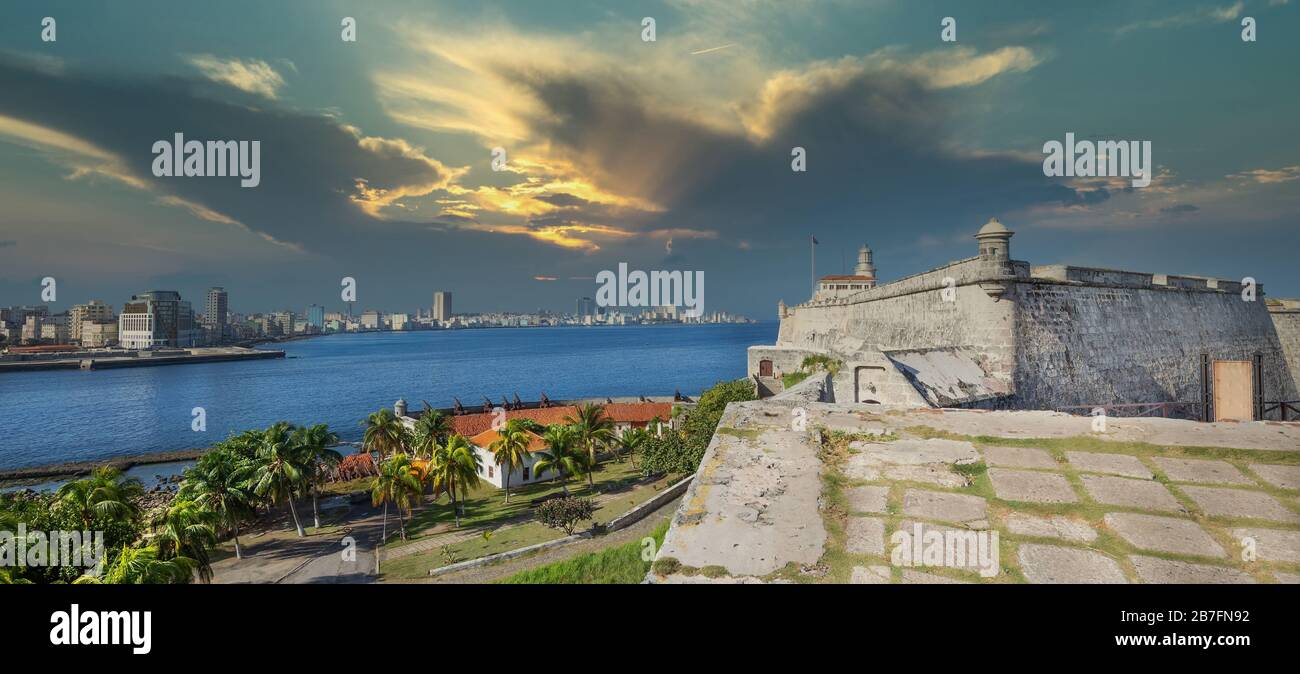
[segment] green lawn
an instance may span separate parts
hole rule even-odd
[[[494,582],[502,584],[637,584],[643,580],[650,567],[651,563],[642,559],[645,548],[642,541],[633,541],[628,543],[596,552],[582,554],[569,559],[541,566],[521,572]],[[651,534],[655,541],[655,549],[661,546],[670,522],[665,517]]]
[[[460,532],[475,534],[468,538],[446,546],[451,558],[442,550],[443,546],[383,562],[383,576],[397,578],[424,578],[432,568],[524,547],[562,537],[564,533],[531,521],[534,499],[560,491],[560,487],[550,482],[526,486],[512,493],[510,505],[504,503],[504,491],[487,484],[471,492],[460,529],[455,528],[451,508],[445,497],[425,506],[407,526],[412,532],[408,541],[391,540],[388,546],[391,550],[429,536]],[[670,478],[661,478],[648,483],[636,484],[641,478],[630,462],[619,463],[611,461],[602,464],[594,476],[597,492],[617,494],[597,507],[595,521],[605,523],[652,497],[655,493],[671,484]],[[578,496],[592,496],[585,481],[569,480],[569,492]],[[591,525],[584,522],[579,531]]]

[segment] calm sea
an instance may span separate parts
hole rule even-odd
[[[718,381],[745,377],[746,346],[773,343],[779,325],[775,321],[744,325],[654,326],[486,329],[400,333],[341,334],[285,343],[286,359],[90,371],[70,370],[0,374],[0,469],[200,447],[239,431],[283,420],[298,424],[326,423],[345,440],[359,440],[366,415],[403,397],[414,410],[425,400],[435,407],[451,406],[456,395],[468,406],[480,406],[484,395],[499,403],[503,397],[536,400],[542,390],[553,399],[607,396],[670,395],[676,390],[693,396]],[[191,431],[194,407],[206,410],[207,432]]]

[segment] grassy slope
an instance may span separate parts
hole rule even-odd
[[[502,584],[633,584],[640,583],[649,569],[651,563],[642,560],[642,554],[646,547],[643,541],[636,541],[596,552],[582,554],[566,560],[537,567],[497,581]],[[661,545],[669,524],[665,518],[652,533],[656,549]]]

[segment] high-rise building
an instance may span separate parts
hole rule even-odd
[[[283,335],[291,335],[295,334],[295,322],[296,318],[294,313],[289,311],[275,312],[271,315],[273,320],[278,324]]]
[[[308,306],[305,312],[305,319],[308,325],[320,329],[324,327],[325,319],[324,307],[314,304]]]
[[[202,323],[217,339],[224,335],[228,319],[228,293],[221,287],[212,287],[207,291],[205,310]]]
[[[451,319],[452,313],[452,293],[447,291],[439,291],[434,293],[433,318],[438,321],[447,321]]]
[[[110,306],[99,300],[93,300],[89,303],[74,305],[69,312],[68,324],[71,340],[79,342],[83,339],[83,322],[106,322],[114,317]]]
[[[144,349],[158,347],[188,347],[194,345],[196,334],[194,315],[190,302],[181,300],[178,292],[155,290],[133,296],[124,306],[119,319],[119,341],[125,349]]]

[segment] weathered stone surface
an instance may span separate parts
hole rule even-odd
[[[889,584],[891,581],[891,572],[888,566],[873,565],[868,567],[860,566],[853,567],[850,579],[850,584]]]
[[[1267,561],[1277,561],[1293,563],[1300,563],[1300,531],[1246,527],[1233,529],[1232,534],[1239,544],[1250,538],[1254,545],[1254,551],[1258,558]]]
[[[999,468],[989,468],[988,474],[998,498],[1011,501],[1018,501],[1048,503],[1068,503],[1077,502],[1077,496],[1064,476],[1060,474]]]
[[[996,575],[1001,571],[998,556],[1001,552],[994,550],[992,532],[978,531],[966,528],[908,520],[903,520],[889,540],[891,561],[895,552],[894,546],[909,545],[903,560],[911,560],[911,567],[946,567]],[[930,559],[925,556],[927,551],[943,558]],[[894,538],[905,532],[906,538]],[[981,560],[981,549],[985,556]]]
[[[917,465],[937,463],[948,464],[974,463],[980,460],[980,455],[971,442],[942,439],[901,439],[891,442],[862,444],[859,455],[868,457],[884,464],[905,465]]]
[[[1171,481],[1219,484],[1254,484],[1241,471],[1227,462],[1215,460],[1197,460],[1161,457],[1153,457],[1155,462]]]
[[[1155,481],[1096,475],[1082,475],[1081,480],[1085,489],[1094,500],[1102,504],[1175,512],[1183,512],[1183,507],[1163,485]]]
[[[1080,471],[1112,474],[1138,478],[1149,479],[1153,477],[1152,472],[1135,457],[1130,455],[1074,451],[1069,451],[1066,456],[1070,464]]]
[[[1288,573],[1278,571],[1273,574],[1278,583],[1285,584],[1300,584],[1300,574]]]
[[[886,486],[858,486],[845,489],[846,498],[851,512],[860,512],[881,513],[885,512],[889,490]]]
[[[991,446],[983,449],[986,464],[992,466],[1049,469],[1054,469],[1059,467],[1053,456],[1043,449],[1015,447]]]
[[[844,475],[851,479],[867,481],[875,481],[880,479],[881,475],[879,462],[869,456],[858,454],[848,456],[844,463],[843,470]]]
[[[1010,533],[1027,536],[1047,537],[1079,542],[1091,542],[1097,538],[1097,533],[1087,523],[1062,516],[1041,517],[1022,513],[1013,513],[1008,516],[1006,523],[1007,529]]]
[[[1134,513],[1107,513],[1104,518],[1104,524],[1133,546],[1146,550],[1220,558],[1228,556],[1223,549],[1211,536],[1192,520]]]
[[[885,541],[884,537],[885,525],[884,520],[876,518],[851,516],[848,520],[846,528],[847,541],[846,548],[848,552],[856,554],[883,555],[885,551]]]
[[[1266,493],[1237,489],[1187,486],[1179,488],[1200,507],[1203,511],[1212,516],[1265,519],[1283,522],[1300,522],[1300,515],[1288,509],[1276,499]]]
[[[946,464],[927,464],[925,465],[910,465],[886,466],[883,473],[886,478],[897,481],[909,481],[925,483],[947,488],[958,488],[968,485],[969,481],[963,476],[952,471]]]
[[[1134,565],[1140,578],[1146,583],[1175,584],[1252,584],[1257,582],[1248,574],[1239,570],[1224,567],[1170,560],[1139,555],[1132,555],[1128,558]]]
[[[902,584],[970,584],[969,581],[961,580],[924,572],[907,569],[902,570]]]
[[[1300,490],[1300,466],[1265,464],[1251,464],[1250,469],[1271,485],[1285,489]]]
[[[987,517],[987,504],[984,498],[970,495],[910,489],[904,493],[903,513],[908,516],[962,523],[982,520]]]
[[[1022,573],[1029,582],[1040,584],[1079,583],[1090,584],[1124,584],[1128,582],[1116,561],[1094,551],[1056,546],[1025,543],[1020,545],[1018,554]]]

